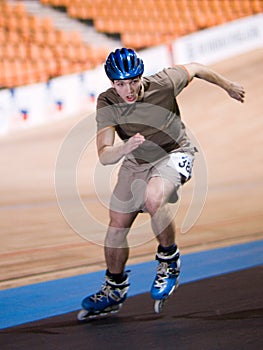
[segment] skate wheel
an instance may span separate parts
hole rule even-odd
[[[86,310],[82,309],[77,315],[78,322],[79,321],[85,321],[87,319],[89,312]]]
[[[160,313],[163,309],[166,299],[163,299],[159,300],[155,300],[154,305],[154,309],[155,313]]]
[[[110,314],[118,313],[119,312],[121,307],[122,307],[122,304],[117,304],[119,305],[115,305],[100,311],[90,311],[83,309],[78,312],[77,316],[77,320],[81,322],[86,321],[90,319],[92,319],[106,316]]]
[[[120,310],[122,306],[122,302],[121,304],[119,304],[115,307],[112,308],[109,312],[113,314],[116,313],[118,313]]]

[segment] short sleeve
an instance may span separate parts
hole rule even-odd
[[[102,93],[98,98],[97,102],[96,113],[97,131],[101,130],[107,127],[114,127],[116,126],[115,115],[114,105],[108,101],[104,93]]]
[[[174,96],[176,97],[188,84],[190,80],[189,78],[189,74],[187,70],[184,66],[177,65],[177,66],[169,68],[167,68],[164,70],[172,82],[172,83],[174,87]]]

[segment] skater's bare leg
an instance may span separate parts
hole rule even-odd
[[[110,223],[106,234],[104,250],[105,254],[105,258],[108,271],[112,274],[120,274],[124,273],[126,263],[128,259],[129,255],[129,249],[127,241],[127,235],[133,222],[138,214],[137,212],[129,213],[123,213],[112,211],[110,211]]]
[[[87,319],[110,313],[118,312],[122,304],[126,299],[129,286],[129,282],[128,275],[124,273],[125,267],[129,253],[129,248],[127,244],[127,235],[132,224],[138,213],[132,213],[126,214],[110,211],[110,223],[105,240],[105,258],[107,266],[107,269],[105,277],[105,281],[100,290],[96,293],[90,295],[83,299],[82,304],[83,310],[79,311],[78,318],[81,322]]]
[[[151,219],[152,228],[155,235],[160,245],[164,247],[168,247],[174,244],[175,242],[175,226],[173,222],[173,219],[167,204],[163,206],[157,210]]]
[[[158,265],[156,273],[151,289],[151,295],[154,300],[154,311],[157,313],[161,312],[168,297],[174,291],[178,284],[178,279],[180,268],[179,251],[175,243],[175,230],[173,222],[173,218],[168,206],[168,202],[171,195],[175,189],[174,185],[170,181],[157,177],[153,177],[148,184],[146,194],[146,207],[150,214],[153,231],[159,243],[156,258],[158,261]]]
[[[160,177],[152,177],[147,186],[146,193],[146,197],[145,204],[148,211],[151,217],[151,223],[153,231],[158,241],[161,246],[166,247],[172,246],[175,242],[175,229],[172,214],[167,203],[171,195],[174,190],[174,185],[169,180],[163,179]]]

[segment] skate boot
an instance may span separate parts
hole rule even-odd
[[[158,262],[157,273],[151,288],[151,295],[154,300],[154,310],[157,314],[161,312],[165,303],[167,299],[173,292],[177,288],[179,283],[180,263],[180,253],[176,246],[165,252],[163,248],[159,246],[158,251],[156,255],[156,259]]]
[[[104,283],[101,288],[101,290],[96,293],[86,297],[82,302],[82,310],[78,313],[77,317],[79,321],[84,321],[88,319],[95,318],[99,316],[104,316],[111,313],[117,313],[120,309],[127,296],[127,294],[129,287],[128,279],[128,275],[125,275],[124,281],[118,284],[106,274]]]

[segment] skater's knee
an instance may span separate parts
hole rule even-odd
[[[159,190],[161,189],[155,188],[155,189],[149,186],[145,194],[145,207],[148,212],[152,215],[154,215],[161,206],[165,203],[164,198],[163,191]]]
[[[153,215],[162,207],[168,202],[171,194],[174,190],[174,185],[169,181],[165,179],[163,179],[159,177],[153,177],[149,182],[146,189],[145,194],[145,207],[150,214],[151,215]]]
[[[127,246],[127,238],[126,238],[131,226],[133,221],[135,218],[137,214],[135,213],[120,213],[111,211],[110,214],[110,220],[105,240],[105,245],[109,247],[120,248],[128,247]]]
[[[162,205],[162,199],[157,196],[153,197],[151,197],[147,196],[145,199],[145,206],[146,210],[150,215],[154,215],[157,211]]]
[[[110,211],[110,218],[109,227],[113,228],[111,229],[116,229],[116,231],[124,229],[129,229],[131,226],[137,214],[138,213],[123,213],[112,211]]]
[[[123,228],[109,227],[105,238],[105,246],[113,248],[122,248],[127,247],[127,238],[128,230]]]

